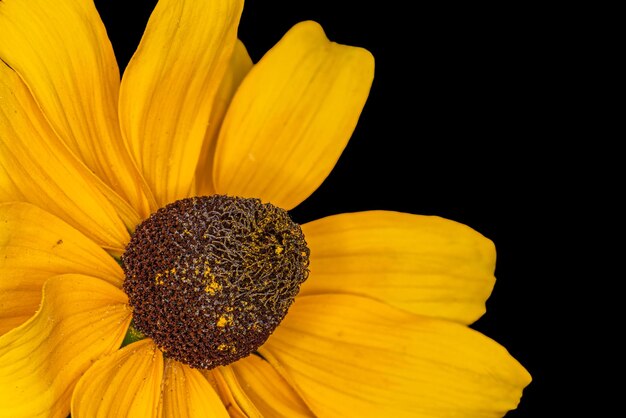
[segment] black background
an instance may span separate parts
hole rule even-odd
[[[558,215],[548,203],[562,193],[560,176],[545,176],[547,162],[554,156],[544,141],[547,127],[542,123],[550,117],[550,97],[539,97],[537,81],[546,64],[546,49],[537,49],[535,37],[541,23],[514,6],[500,7],[444,5],[436,6],[394,2],[365,2],[357,0],[313,1],[247,1],[239,33],[255,63],[294,23],[309,19],[319,21],[332,41],[367,48],[376,58],[376,73],[372,91],[353,137],[331,175],[309,199],[291,212],[296,221],[301,223],[334,213],[378,209],[443,216],[469,225],[494,241],[498,252],[495,289],[487,304],[487,314],[472,326],[505,346],[533,375],[533,382],[526,390],[518,409],[509,413],[506,418],[553,416],[549,409],[558,404],[553,393],[551,402],[547,402],[547,369],[543,358],[550,349],[544,333],[554,319],[542,316],[548,299],[546,283],[553,278],[554,269],[550,263],[556,226],[550,220]],[[96,0],[122,70],[136,47],[155,1],[135,1],[131,10],[124,1]]]

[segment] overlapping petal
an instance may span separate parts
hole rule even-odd
[[[160,409],[158,416],[165,418],[202,418],[206,417],[217,418],[230,418],[227,410],[216,392],[200,371],[170,359],[165,359],[165,366]]]
[[[3,0],[0,5],[0,59],[13,69],[25,82],[54,130],[70,149],[94,172],[108,185],[128,202],[141,217],[147,216],[155,207],[144,182],[129,156],[120,134],[117,114],[118,110],[119,72],[113,51],[105,29],[91,0]],[[28,131],[19,131],[20,135],[28,137]]]
[[[122,129],[132,154],[154,193],[160,206],[190,195],[192,184],[211,112],[213,101],[230,62],[230,58],[236,42],[237,28],[243,5],[243,0],[216,0],[209,2],[186,0],[160,0],[151,16],[139,47],[125,71],[122,82],[119,115]]]
[[[242,406],[248,417],[313,417],[312,413],[302,399],[277,371],[266,361],[255,355],[251,355],[234,363],[227,367],[222,368],[222,372],[229,386],[238,400],[238,404]]]
[[[517,406],[523,389],[530,381],[528,373],[504,348],[483,335],[461,324],[413,315],[367,298],[348,295],[320,295],[298,298],[284,321],[259,351],[296,387],[313,411],[320,416],[399,417],[500,417]]]
[[[25,418],[42,417],[65,418],[69,414],[72,392],[80,376],[99,358],[116,350],[122,342],[131,317],[126,296],[120,289],[100,279],[82,275],[62,275],[49,279],[44,288],[41,309],[28,322],[0,337],[0,415],[13,418]]]
[[[219,368],[216,368],[211,370],[206,370],[202,372],[209,383],[214,387],[231,418],[250,418],[244,411],[237,401],[233,389],[228,384],[223,374]]]
[[[89,275],[106,281],[117,287],[121,287],[123,272],[114,259],[92,241],[60,219],[37,207],[26,203],[8,203],[0,205],[0,268],[2,274],[0,281],[0,335],[29,319],[40,305],[43,285],[47,279],[60,274],[73,273]]]
[[[209,125],[206,133],[196,172],[196,195],[210,195],[215,193],[215,188],[213,182],[213,162],[219,129],[221,128],[222,122],[231,100],[240,84],[253,65],[252,61],[243,43],[239,40],[235,45],[228,69],[221,83],[213,104],[209,121]]]
[[[0,60],[0,96],[2,103],[0,110],[0,180],[0,202],[17,201],[28,202],[43,208],[67,222],[105,248],[122,251],[129,238],[127,226],[120,218],[121,213],[111,203],[105,191],[106,186],[85,167],[56,136],[26,87],[18,75]]]
[[[116,352],[97,361],[82,377],[76,386],[71,402],[71,410],[72,418],[117,417],[137,418],[156,417],[160,400],[164,361],[162,353],[157,348],[151,339],[145,339],[127,346]]]
[[[352,134],[366,100],[373,79],[374,63],[371,54],[364,49],[336,44],[327,39],[322,29],[317,23],[309,21],[297,24],[256,64],[240,85],[226,114],[219,136],[214,163],[214,179],[216,192],[247,197],[259,197],[287,210],[291,209],[308,197],[326,178],[334,166]]]
[[[308,223],[302,226],[308,245],[311,250],[309,279],[302,286],[300,295],[327,294],[352,294],[370,297],[417,314],[444,318],[468,324],[473,322],[485,312],[485,302],[491,293],[495,280],[494,275],[496,255],[493,243],[478,232],[460,223],[433,216],[424,216],[388,211],[368,211],[331,216]]]

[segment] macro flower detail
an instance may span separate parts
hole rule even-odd
[[[161,208],[137,228],[122,258],[125,275],[124,287],[133,310],[134,325],[142,334],[153,339],[168,356],[194,367],[208,369],[220,365],[227,365],[250,354],[262,345],[284,317],[308,274],[309,252],[300,227],[291,220],[287,212],[259,200],[214,195],[180,200]]]
[[[299,22],[255,64],[237,34],[243,0],[160,0],[151,16],[138,49],[121,77],[106,31],[92,0],[0,0],[0,417],[85,417],[104,416],[171,417],[326,417],[349,416],[474,417],[499,416],[516,407],[531,377],[501,345],[468,327],[485,312],[485,302],[494,286],[495,249],[491,241],[467,226],[443,218],[385,211],[337,214],[300,225],[293,222],[288,212],[309,197],[330,173],[354,131],[374,78],[374,61],[368,50],[330,42],[317,22]]]

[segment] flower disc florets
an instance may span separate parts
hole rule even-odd
[[[161,208],[138,226],[122,257],[125,278],[124,287],[133,310],[134,327],[154,340],[167,356],[197,368],[207,369],[231,363],[250,354],[265,342],[284,317],[308,274],[309,251],[300,227],[290,219],[286,211],[255,199],[214,195],[180,200]]]

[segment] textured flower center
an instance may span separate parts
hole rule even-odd
[[[161,208],[138,226],[122,257],[125,278],[124,287],[133,310],[134,327],[155,342],[167,356],[197,368],[207,369],[231,363],[250,354],[263,344],[283,319],[308,274],[309,251],[300,227],[292,221],[286,211],[255,199],[214,195],[180,200]]]

